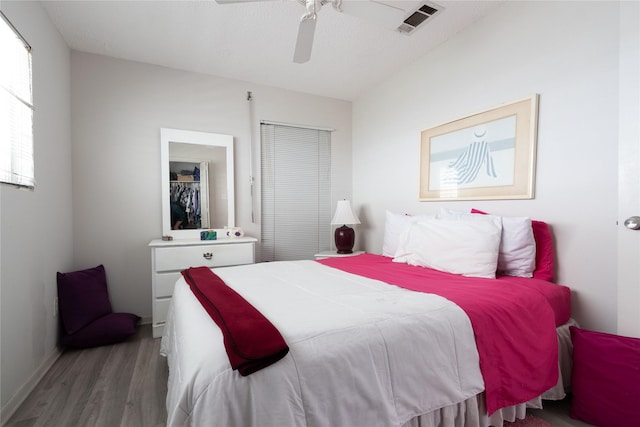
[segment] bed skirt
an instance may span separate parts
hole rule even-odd
[[[572,365],[572,343],[569,328],[578,324],[572,318],[567,323],[557,328],[558,342],[558,361],[560,374],[556,385],[542,395],[525,403],[500,409],[490,416],[487,415],[483,392],[458,404],[452,405],[438,409],[410,420],[401,427],[502,427],[505,421],[512,422],[516,420],[525,418],[527,408],[542,409],[542,400],[560,400],[565,397],[570,385]]]

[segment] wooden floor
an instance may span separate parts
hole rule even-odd
[[[68,350],[63,353],[33,391],[10,419],[6,426],[44,426],[51,427],[64,426],[145,427],[164,426],[166,422],[165,400],[167,389],[168,370],[165,358],[159,355],[160,339],[152,339],[150,325],[142,325],[135,336],[120,344],[81,350]]]
[[[555,427],[594,427],[591,425],[569,417],[570,402],[570,397],[562,401],[543,401],[544,410],[528,410],[529,413],[544,420]]]
[[[150,325],[142,325],[135,336],[125,342],[114,345],[82,350],[68,350],[64,352],[5,426],[18,427],[34,426],[61,427],[89,426],[94,427],[147,427],[164,426],[166,422],[165,400],[166,396],[168,372],[166,361],[159,353],[160,339],[153,339]],[[571,419],[568,415],[568,402],[545,402],[545,410],[530,412],[557,427],[585,427],[590,425]]]

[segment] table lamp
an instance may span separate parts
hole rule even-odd
[[[358,217],[353,213],[349,200],[342,200],[337,202],[335,214],[331,222],[332,225],[343,225],[336,229],[334,235],[336,248],[338,254],[349,254],[353,252],[352,250],[355,240],[355,233],[353,228],[346,225],[349,224],[360,224]]]

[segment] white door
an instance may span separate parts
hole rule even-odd
[[[632,230],[625,227],[624,223],[627,218],[640,215],[640,2],[620,2],[620,37],[619,68],[620,72],[619,87],[619,176],[618,211],[618,329],[618,334],[628,336],[640,337],[640,230]]]

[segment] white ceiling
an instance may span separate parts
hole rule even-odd
[[[306,10],[297,0],[281,0],[228,4],[219,4],[212,0],[182,1],[46,1],[42,4],[71,49],[208,74],[340,99],[354,100],[368,88],[421,56],[490,12],[506,0],[488,1],[480,0],[470,1],[434,0],[445,9],[408,36],[354,16],[338,12],[327,4],[321,9],[318,18],[311,60],[303,64],[292,63],[299,19]],[[384,0],[405,7],[408,2],[418,5],[418,1]]]

